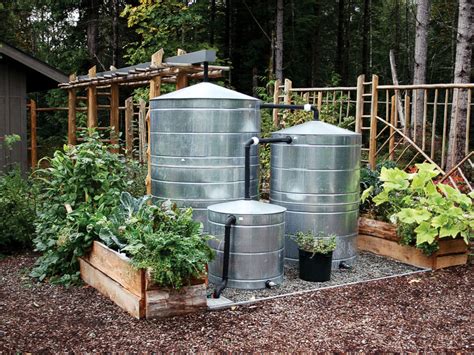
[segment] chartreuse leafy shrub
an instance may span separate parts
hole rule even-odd
[[[35,215],[35,193],[34,186],[28,178],[23,178],[19,169],[15,168],[0,176],[0,254],[5,254],[31,247],[35,229],[34,227]]]
[[[37,170],[35,174],[36,180],[40,182],[37,210],[35,249],[42,253],[30,275],[41,280],[47,278],[52,282],[67,284],[76,282],[79,278],[77,257],[82,256],[90,249],[93,240],[98,238],[97,221],[111,215],[118,206],[121,191],[125,190],[129,184],[126,175],[125,161],[117,154],[110,152],[109,146],[102,143],[97,133],[91,133],[82,144],[73,147],[65,146],[63,151],[56,151],[53,158],[47,158],[49,162],[49,168]]]
[[[315,254],[328,254],[336,249],[336,236],[333,234],[329,235],[323,232],[320,232],[315,235],[311,232],[299,232],[291,238],[297,243],[299,249],[308,252]]]
[[[101,240],[110,247],[126,254],[131,258],[132,265],[138,268],[144,268],[150,271],[152,279],[156,284],[166,287],[179,288],[187,284],[193,279],[201,277],[205,272],[205,265],[213,259],[214,255],[207,243],[208,237],[201,236],[201,223],[192,220],[192,209],[181,210],[169,200],[158,205],[147,204],[148,197],[134,198],[125,191],[120,198],[120,206],[114,213],[98,222],[100,228],[99,235]]]
[[[416,246],[429,255],[438,249],[438,240],[442,238],[451,238],[462,237],[467,244],[472,235],[474,228],[474,215],[472,203],[473,193],[467,195],[462,193],[450,186],[443,184],[436,184],[432,181],[440,174],[435,165],[425,163],[416,165],[418,171],[412,175],[397,168],[389,169],[385,168],[381,169],[380,179],[383,183],[381,192],[372,199],[377,206],[387,204],[389,208],[389,218],[391,222],[397,224],[402,243]]]

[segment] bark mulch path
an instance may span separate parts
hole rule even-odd
[[[0,260],[0,352],[117,351],[261,351],[381,351],[390,352],[425,351],[474,352],[474,327],[472,295],[473,286],[472,265],[331,289],[268,301],[244,307],[151,321],[136,321],[90,287],[74,287],[70,288],[34,283],[26,275],[36,257],[30,255],[21,255]]]

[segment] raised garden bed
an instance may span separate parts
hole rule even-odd
[[[191,285],[184,287],[179,290],[161,288],[151,282],[150,278],[145,269],[137,269],[132,266],[128,257],[109,248],[100,242],[94,241],[91,251],[87,257],[79,258],[81,278],[88,284],[110,299],[133,316],[137,318],[155,318],[190,313],[205,310],[207,306],[206,299],[206,287],[205,280],[198,280]]]
[[[383,256],[389,257],[407,264],[425,268],[430,268],[434,270],[452,266],[466,264],[468,258],[467,251],[467,246],[463,239],[443,239],[439,240],[439,250],[430,256],[425,255],[421,250],[414,247],[399,244],[399,238],[397,234],[397,227],[392,224],[363,217],[359,218],[359,235],[357,239],[357,246],[359,250],[368,251]]]

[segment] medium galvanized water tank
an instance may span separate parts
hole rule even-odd
[[[273,281],[276,285],[283,281],[285,233],[285,208],[276,205],[250,200],[240,200],[208,206],[208,219],[209,233],[216,238],[209,243],[216,253],[216,259],[209,264],[209,281],[215,284],[219,283],[222,277],[225,221],[229,215],[235,215],[236,223],[231,227],[230,244],[230,250],[228,287],[244,289],[257,289],[266,288],[266,281]]]
[[[240,199],[244,194],[244,152],[243,145],[246,140],[260,133],[260,113],[257,107],[258,99],[209,83],[201,83],[169,94],[158,97],[151,100],[151,165],[152,195],[159,199],[170,199],[176,202],[179,207],[192,207],[194,211],[194,218],[204,223],[204,229],[206,232],[207,206],[221,202]],[[251,178],[251,197],[257,197],[257,173],[258,159],[257,150],[254,146],[251,152],[251,163],[253,174]]]
[[[290,237],[299,231],[316,233],[320,231],[337,235],[337,247],[333,255],[333,268],[337,268],[342,260],[351,265],[356,257],[355,241],[358,231],[358,217],[360,189],[359,185],[360,167],[361,135],[320,121],[311,121],[273,133],[272,137],[289,136],[293,139],[291,144],[272,144],[270,198],[270,202],[287,208],[286,217],[286,258],[295,261],[299,258],[296,244]]]

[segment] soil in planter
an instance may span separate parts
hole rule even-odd
[[[293,264],[285,264],[284,277],[283,283],[271,289],[253,290],[243,290],[226,288],[221,295],[235,302],[239,302],[260,299],[302,291],[310,290],[351,283],[371,280],[383,277],[392,276],[417,271],[422,269],[412,266],[366,252],[360,252],[352,270],[333,270],[331,273],[331,280],[326,282],[309,282],[300,279],[298,273],[298,266]],[[212,293],[214,286],[213,284],[208,284],[208,294]]]

